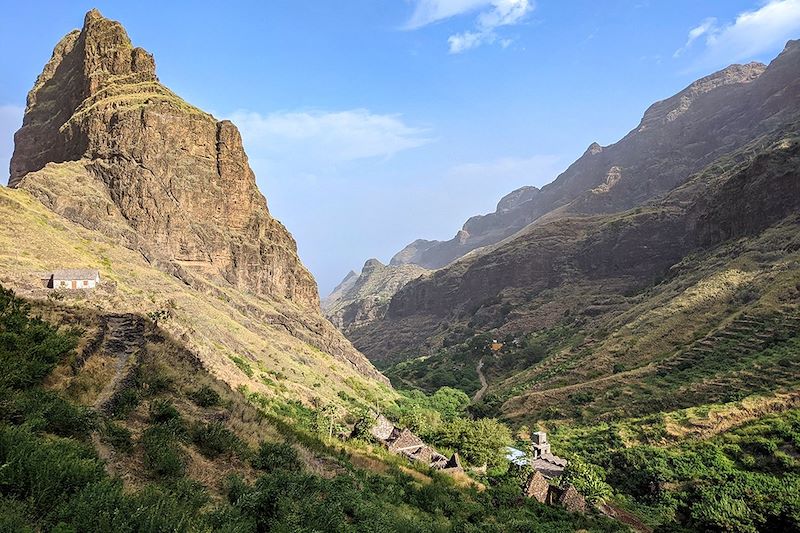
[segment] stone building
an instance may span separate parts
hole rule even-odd
[[[377,414],[369,431],[372,437],[383,445],[390,451],[404,456],[411,461],[423,463],[435,469],[450,473],[463,472],[460,459],[456,453],[449,459],[427,444],[407,428],[398,428],[382,414]]]
[[[47,287],[54,289],[93,289],[99,284],[100,280],[99,270],[89,269],[60,269],[52,272],[47,280]]]
[[[551,479],[561,476],[568,463],[567,460],[552,454],[550,446],[545,432],[541,431],[532,434],[531,439],[532,443],[531,448],[531,456],[530,463],[534,470],[542,473],[546,478]]]

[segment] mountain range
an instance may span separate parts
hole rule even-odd
[[[490,389],[484,398],[496,415],[534,419],[575,391],[600,389],[603,395],[664,374],[664,369],[706,349],[712,354],[726,338],[725,332],[749,315],[758,324],[793,320],[797,313],[795,254],[800,192],[797,177],[798,121],[800,110],[800,41],[789,41],[782,53],[769,64],[734,65],[699,80],[674,96],[649,106],[638,126],[618,142],[605,148],[593,143],[581,157],[551,183],[539,189],[531,187],[512,192],[500,202],[495,213],[471,218],[451,242],[416,241],[395,256],[388,268],[413,264],[434,270],[421,276],[415,271],[390,299],[382,295],[384,313],[343,329],[356,346],[398,383],[432,389],[443,384],[466,384],[465,390],[478,389],[477,375],[465,346],[479,333],[506,340],[505,349],[485,360]],[[541,362],[523,357],[516,347],[545,340],[547,358]],[[732,377],[728,386],[745,391],[759,388],[743,376]],[[455,365],[468,375],[444,378],[441,374]],[[353,298],[347,305],[356,309],[369,294]],[[687,379],[682,387],[702,386]],[[746,294],[746,305],[733,304]],[[707,391],[707,399],[720,397]]]

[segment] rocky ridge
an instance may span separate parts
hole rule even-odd
[[[517,207],[535,221],[504,241],[474,253],[404,287],[392,298],[384,320],[348,334],[353,342],[375,360],[400,354],[428,353],[452,328],[521,330],[551,326],[576,305],[581,287],[602,285],[602,292],[612,299],[635,292],[663,278],[675,264],[694,251],[711,247],[741,235],[756,233],[797,210],[798,191],[790,177],[774,173],[790,167],[795,157],[797,122],[800,117],[800,79],[797,75],[800,58],[800,43],[792,40],[767,69],[760,64],[736,65],[701,80],[669,100],[652,105],[638,127],[617,144],[605,148],[594,145],[560,177]],[[750,165],[732,177],[731,165]],[[710,188],[715,183],[729,184],[719,189]],[[507,305],[515,310],[509,314],[503,310]],[[732,217],[731,205],[740,210]]]
[[[272,302],[275,312],[264,318],[375,379],[386,381],[320,314],[316,282],[297,256],[296,243],[285,227],[270,215],[265,199],[258,189],[237,129],[230,121],[220,121],[185,102],[158,81],[152,54],[133,46],[123,26],[93,10],[86,15],[82,29],[70,32],[60,41],[29,94],[22,127],[15,135],[15,148],[11,163],[9,186],[26,190],[55,212],[83,226],[100,231],[129,248],[139,251],[150,263],[201,291],[219,292],[219,286],[229,286]]]
[[[767,67],[759,62],[743,65],[734,65],[698,80],[675,95],[649,106],[638,126],[617,143],[605,147],[593,142],[581,157],[551,183],[541,188],[526,186],[511,192],[499,201],[493,213],[471,217],[450,241],[415,240],[391,258],[390,266],[413,264],[434,270],[445,267],[468,254],[482,254],[487,249],[514,235],[530,224],[565,216],[602,214],[619,212],[644,203],[663,194],[722,154],[736,149],[757,135],[769,130],[770,109],[778,110],[786,101],[779,89],[788,74],[774,65],[766,78],[759,80]],[[760,110],[751,109],[752,102],[769,102],[769,106]]]
[[[376,259],[370,259],[365,263],[360,274],[350,273],[323,302],[323,310],[326,317],[338,328],[345,333],[371,322],[383,318],[390,299],[398,289],[410,281],[428,273],[428,270],[413,264],[395,265],[385,265]]]

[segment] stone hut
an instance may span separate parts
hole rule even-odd
[[[551,453],[550,445],[545,432],[536,432],[531,435],[531,458],[530,463],[534,470],[542,473],[545,478],[551,479],[561,476],[568,463],[568,461]]]
[[[452,473],[459,472],[464,472],[463,467],[461,463],[460,457],[456,451],[451,457],[441,468],[443,471]]]
[[[587,503],[585,499],[577,490],[573,485],[570,484],[565,487],[558,490],[560,493],[558,497],[557,503],[568,511],[575,512],[585,513],[588,509]]]
[[[535,499],[541,503],[549,503],[549,498],[551,487],[550,483],[547,480],[541,473],[542,472],[534,471],[528,478],[524,486],[524,492],[527,497]]]
[[[394,428],[393,433],[387,441],[386,444],[389,450],[393,452],[399,453],[405,450],[415,450],[426,445],[421,439],[406,428],[402,429]]]
[[[571,483],[560,487],[550,483],[541,472],[535,471],[528,478],[523,488],[525,496],[536,500],[544,504],[561,506],[568,511],[585,513],[589,509],[585,499]]]
[[[60,269],[52,272],[47,283],[47,288],[58,289],[94,289],[100,281],[99,271],[91,269]]]
[[[373,424],[369,431],[370,435],[376,440],[382,444],[390,451],[404,456],[411,461],[422,463],[436,469],[451,473],[459,471],[463,472],[460,459],[456,453],[449,459],[427,444],[407,428],[398,428],[381,414],[376,414]]]
[[[369,432],[372,437],[381,442],[388,441],[392,435],[395,427],[383,414],[378,414]]]

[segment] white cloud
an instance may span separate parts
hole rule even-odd
[[[686,42],[683,47],[682,47],[675,52],[673,56],[677,58],[678,57],[691,47],[694,41],[711,30],[716,27],[717,18],[711,17],[704,20],[701,24],[690,30]]]
[[[239,128],[248,149],[270,159],[279,158],[284,160],[298,157],[298,163],[313,161],[325,163],[332,163],[377,157],[389,157],[399,152],[432,143],[428,130],[407,125],[399,115],[374,114],[364,108],[334,112],[281,112],[264,115],[248,111],[237,111],[229,117]]]
[[[501,27],[519,24],[534,7],[533,0],[417,0],[415,9],[410,20],[406,25],[406,29],[416,29],[445,19],[475,11],[479,11],[474,23],[474,28],[469,30],[453,34],[448,39],[450,53],[456,54],[486,44],[490,44],[499,41],[504,48],[512,42],[507,38],[499,39],[496,30]]]
[[[451,17],[465,14],[491,5],[493,0],[417,0],[413,14],[405,27],[407,29],[416,29]]]
[[[0,183],[7,183],[10,159],[13,153],[14,143],[13,136],[16,131],[21,125],[24,112],[24,108],[19,106],[11,105],[0,105]]]
[[[788,39],[796,38],[800,30],[800,0],[770,0],[758,9],[740,13],[733,22],[720,26],[715,19],[708,19],[703,23],[690,31],[686,45],[676,52],[676,58],[687,50],[696,39],[705,36],[704,47],[695,61],[695,68],[715,67],[738,61],[748,60],[781,47]]]

